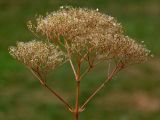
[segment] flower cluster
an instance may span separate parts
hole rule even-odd
[[[103,43],[104,49],[102,49],[103,52],[105,57],[106,54],[107,56],[107,57],[111,58],[115,58],[121,60],[123,63],[128,64],[136,63],[140,63],[144,61],[147,61],[150,55],[150,50],[146,49],[145,46],[146,45],[140,44],[133,39],[128,37],[129,36],[125,36],[120,34],[116,34],[112,39],[109,40],[111,41],[107,41]]]
[[[62,102],[63,102],[70,111],[75,113],[76,120],[78,120],[78,114],[83,111],[85,107],[92,98],[103,88],[105,84],[109,81],[121,70],[129,65],[146,61],[150,58],[150,51],[141,43],[137,42],[131,38],[125,35],[121,24],[117,22],[115,18],[102,13],[100,13],[98,9],[95,10],[82,8],[64,7],[62,6],[58,11],[48,14],[44,17],[40,15],[36,20],[34,25],[32,21],[28,21],[28,28],[33,32],[36,37],[44,39],[44,41],[31,41],[26,43],[22,42],[18,42],[16,47],[10,47],[9,51],[12,56],[19,61],[26,65],[38,78],[42,85],[46,88]],[[46,82],[45,76],[49,70],[54,69],[68,60],[74,73],[77,86],[76,87],[76,104],[75,108],[72,108],[67,101],[48,86]],[[108,75],[106,79],[84,103],[80,108],[79,103],[79,99],[80,81],[94,66],[103,61],[111,60],[111,63],[116,63],[115,68],[111,68],[113,70],[110,70],[110,66],[108,68]],[[88,66],[86,68],[86,62]]]
[[[86,50],[89,45],[95,46],[99,46],[100,41],[111,39],[107,36],[110,36],[119,33],[123,33],[122,27],[121,24],[116,21],[113,17],[103,14],[102,14],[96,10],[92,10],[80,8],[64,7],[59,10],[59,11],[48,14],[45,18],[41,16],[37,18],[37,24],[33,26],[31,22],[29,22],[28,27],[31,29],[35,29],[35,31],[44,35],[48,38],[56,42],[59,40],[59,36],[63,36],[70,46],[70,49],[74,51],[81,51]]]
[[[83,57],[88,53],[88,58],[92,59],[92,62],[103,60],[114,59],[121,61],[124,64],[128,64],[139,63],[147,60],[150,55],[150,51],[146,49],[144,45],[138,43],[134,40],[124,35],[123,29],[120,23],[119,23],[112,17],[101,13],[97,10],[86,9],[84,8],[61,7],[57,12],[53,12],[44,17],[41,16],[36,19],[36,24],[34,25],[30,20],[28,23],[29,28],[32,32],[39,33],[46,36],[53,44],[49,43],[45,43],[36,41],[32,41],[27,43],[19,42],[16,47],[10,47],[10,54],[17,59],[26,65],[33,69],[38,69],[42,71],[47,71],[54,68],[63,61],[63,59],[67,54],[62,51],[65,49],[70,52],[69,56],[70,54],[77,53]],[[62,45],[64,49],[59,49]],[[59,47],[54,46],[60,46]]]
[[[39,41],[34,41],[36,40],[25,43],[23,42],[18,42],[17,45],[17,47],[10,47],[10,54],[16,59],[24,64],[31,69],[35,71],[42,72],[47,72],[52,69],[53,69],[59,65],[64,61],[64,56],[65,56],[63,52],[61,51],[56,47],[52,44],[50,43],[46,43]]]
[[[29,21],[28,27],[32,30],[34,29],[35,32],[44,35],[56,44],[58,43],[62,45],[62,41],[59,36],[63,36],[64,39],[63,44],[65,48],[70,50],[73,53],[77,53],[82,55],[87,53],[92,54],[93,59],[95,60],[108,59],[112,58],[119,59],[125,63],[131,64],[132,63],[137,63],[142,62],[147,60],[150,54],[150,51],[145,48],[144,45],[138,43],[134,40],[124,35],[123,29],[120,23],[119,23],[112,17],[105,14],[100,13],[98,10],[93,10],[82,8],[65,7],[61,7],[57,12],[53,12],[44,17],[42,16],[38,17],[36,21],[36,24],[34,25],[30,22]]]

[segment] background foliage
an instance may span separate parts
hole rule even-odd
[[[160,70],[160,37],[159,33],[160,29],[160,0],[78,0],[5,0],[0,0],[0,120],[64,120],[62,119],[69,120],[73,119],[73,114],[66,112],[61,104],[51,94],[41,87],[38,81],[23,65],[12,59],[8,52],[8,46],[15,45],[16,41],[28,41],[33,38],[33,35],[27,30],[26,21],[30,19],[34,19],[35,14],[41,14],[45,15],[46,12],[50,12],[57,9],[60,5],[68,5],[93,8],[98,8],[103,12],[115,17],[121,22],[125,29],[127,35],[140,41],[145,41],[145,43],[155,56],[155,58],[146,64],[133,66],[125,70],[115,77],[113,81],[108,84],[101,92],[87,107],[80,117],[81,120],[103,120],[107,119],[112,120],[160,120],[160,76],[159,78]],[[74,104],[73,98],[75,94],[73,90],[75,87],[73,80],[73,75],[69,65],[65,65],[57,70],[49,74],[48,79],[54,88],[66,97],[70,102]],[[83,95],[80,100],[82,103],[85,99],[99,83],[103,80],[106,70],[106,65],[102,64],[86,77],[82,82],[81,94]]]

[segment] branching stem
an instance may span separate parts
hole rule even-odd
[[[76,90],[76,99],[75,112],[75,120],[78,120],[79,116],[79,103],[80,89],[80,81],[75,81],[77,82],[76,85],[77,83]]]
[[[71,59],[70,57],[69,60],[69,61],[73,71],[76,79],[77,75],[75,68]]]
[[[85,73],[81,73],[83,74],[80,76],[80,81],[92,68],[89,66],[84,72]]]
[[[65,101],[63,97],[62,97],[56,92],[50,88],[47,84],[43,84],[44,87],[46,88],[54,95],[63,103],[64,103],[64,104],[66,107],[67,108],[70,110],[72,110],[72,107],[67,103],[69,102]]]
[[[72,68],[73,72],[75,76],[76,79],[77,75],[77,74],[74,66],[71,58],[71,54],[69,50],[69,46],[66,40],[66,48],[68,55],[70,64]]]
[[[69,111],[72,111],[72,108],[66,100],[65,101],[63,97],[62,97],[56,92],[46,84],[45,80],[43,80],[42,76],[38,73],[32,70],[31,71],[38,79],[40,81],[41,85],[47,89],[55,96],[64,104]]]
[[[116,73],[121,69],[121,66],[117,65],[107,78],[98,88],[94,91],[91,95],[84,103],[80,108],[80,109],[84,110],[86,106],[97,93],[104,87],[107,82],[111,80]]]

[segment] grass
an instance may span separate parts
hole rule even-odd
[[[146,64],[133,66],[125,70],[115,77],[113,81],[109,83],[93,101],[88,105],[86,110],[80,115],[80,120],[107,120],[105,119],[114,120],[160,120],[160,80],[159,76],[160,70],[160,53],[160,37],[159,33],[160,29],[160,2],[157,0],[119,0],[115,1],[107,0],[93,0],[79,1],[69,0],[71,1],[45,0],[40,1],[38,0],[1,0],[0,3],[0,120],[50,120],[54,119],[59,120],[69,120],[73,119],[73,114],[66,112],[63,107],[53,96],[40,86],[38,82],[24,66],[16,61],[14,61],[8,53],[8,46],[13,45],[18,41],[27,41],[33,38],[32,34],[26,29],[26,21],[33,18],[35,14],[44,14],[48,11],[52,11],[56,9],[61,5],[69,5],[93,8],[98,8],[104,12],[113,16],[114,16],[122,23],[126,30],[126,34],[140,41],[145,41],[145,43],[152,51],[156,55],[155,59]],[[54,72],[51,72],[48,78],[53,87],[67,98],[72,104],[74,98],[69,98],[74,95],[73,88],[74,90],[73,76],[70,67],[67,65]],[[102,81],[104,76],[105,69],[102,65],[96,69],[87,77],[86,77],[82,83],[82,91],[83,96],[80,101],[82,103],[96,85]],[[143,100],[142,104],[137,102]]]

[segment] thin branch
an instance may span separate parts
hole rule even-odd
[[[55,96],[66,106],[66,108],[70,110],[71,112],[72,110],[72,108],[67,101],[65,101],[63,97],[61,97],[58,93],[53,90],[44,82],[46,80],[43,80],[41,75],[34,71],[35,70],[30,69],[32,73],[36,76],[42,85],[42,86],[46,88]]]
[[[104,82],[94,91],[91,95],[84,103],[81,107],[82,108],[79,108],[83,110],[85,107],[96,94],[104,87],[107,82],[111,80],[116,73],[121,70],[122,67],[118,65],[115,67],[115,68]]]
[[[69,50],[69,46],[66,40],[66,44],[67,48],[66,48],[68,55],[70,64],[74,73],[76,79],[77,75],[75,68],[71,59],[71,56]]]
[[[80,62],[82,62],[82,58],[83,59],[87,61],[87,59],[82,57],[84,57],[84,55],[83,55],[76,49],[75,49],[78,55],[80,55],[81,59]]]
[[[71,59],[69,57],[69,61],[73,71],[76,79],[77,75],[75,68]]]
[[[29,69],[35,77],[39,80],[41,84],[45,84],[43,83],[46,82],[41,79],[40,78],[38,74],[32,69],[29,68]]]
[[[90,65],[82,74],[80,77],[80,81],[91,69]]]
[[[80,61],[81,63],[85,58],[86,60],[87,55],[88,57],[89,52],[90,52],[95,48],[93,47],[89,49],[87,53],[83,55]]]
[[[89,51],[87,55],[87,60],[90,67],[92,67],[92,65],[90,60]]]
[[[105,61],[113,59],[113,57],[109,57],[109,58],[106,57],[105,59],[101,59],[93,65],[96,65],[102,63]]]
[[[44,84],[45,89],[46,88],[54,95],[63,103],[65,103],[63,104],[67,107],[65,108],[68,108],[71,112],[72,108],[68,103],[68,102],[64,100],[65,99],[58,94],[58,93],[53,90],[46,84]]]
[[[87,58],[86,58],[89,53],[88,51],[87,53],[83,55],[80,61],[81,62],[84,60],[88,61],[87,60]]]
[[[108,64],[108,74],[107,74],[109,77],[110,69],[110,61]]]

